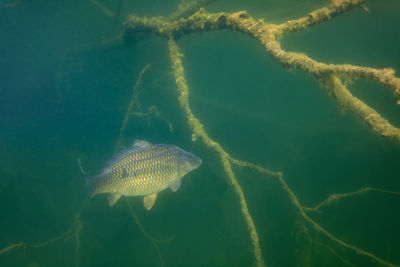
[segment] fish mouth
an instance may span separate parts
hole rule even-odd
[[[182,165],[182,169],[185,169],[184,173],[186,173],[190,171],[198,168],[202,163],[202,159],[193,154],[189,152],[183,151],[181,151],[180,154],[180,164]]]

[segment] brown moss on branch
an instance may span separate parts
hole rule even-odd
[[[361,118],[360,119],[368,124],[372,129],[376,133],[381,136],[390,138],[400,142],[400,129],[394,127],[385,119],[373,109],[368,106],[363,102],[357,98],[353,96],[341,82],[336,75],[330,75],[321,79],[322,84],[326,86],[333,97],[338,101],[339,105],[343,108],[351,111]]]
[[[325,7],[316,10],[310,13],[306,16],[295,20],[291,20],[279,25],[277,34],[285,34],[289,32],[297,31],[303,29],[312,25],[318,24],[331,19],[336,16],[356,7],[360,7],[366,0],[331,0],[329,5]]]
[[[252,243],[256,266],[260,267],[264,266],[264,262],[261,251],[258,234],[256,230],[254,222],[248,210],[247,202],[242,189],[236,178],[236,177],[232,169],[231,158],[229,154],[223,149],[221,145],[212,139],[206,132],[203,125],[194,115],[189,105],[189,91],[184,74],[184,71],[181,58],[182,56],[174,39],[170,38],[168,43],[171,63],[177,88],[179,94],[178,99],[181,107],[187,120],[189,127],[192,132],[192,141],[199,139],[208,147],[216,152],[219,156],[225,173],[239,198],[242,213],[245,219],[250,235]]]
[[[267,52],[276,62],[289,69],[300,69],[323,81],[332,76],[362,78],[375,81],[392,91],[400,104],[400,79],[394,76],[394,72],[391,68],[379,69],[343,64],[338,65],[322,63],[314,60],[304,54],[284,51],[277,39],[284,34],[311,26],[320,23],[351,9],[362,5],[365,0],[332,0],[328,6],[312,12],[307,16],[297,20],[289,21],[280,25],[268,24],[261,20],[255,20],[245,11],[233,13],[208,13],[201,9],[191,16],[174,22],[170,22],[156,18],[150,19],[133,17],[129,17],[126,26],[127,34],[134,34],[138,32],[152,32],[168,37],[178,38],[184,34],[214,30],[229,29],[242,32],[259,41],[265,48]],[[392,125],[374,110],[357,98],[341,90],[340,97],[338,89],[332,95],[339,101],[339,105],[344,106],[355,113],[373,129],[377,134],[400,141],[399,129]]]
[[[168,38],[171,36],[178,38],[185,34],[201,31],[205,31],[218,30],[226,28],[226,16],[223,12],[212,14],[206,13],[202,8],[200,10],[188,18],[182,18],[176,21],[171,22],[162,17],[145,18],[129,15],[125,23],[126,35],[135,35],[141,33],[153,33]]]

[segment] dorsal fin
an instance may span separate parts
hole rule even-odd
[[[132,146],[128,148],[122,150],[116,154],[111,157],[104,165],[102,171],[103,173],[108,171],[112,166],[122,159],[138,151],[139,150],[151,145],[149,142],[144,141],[140,140],[136,140]]]
[[[135,140],[134,145],[133,143],[133,147],[143,148],[151,145],[152,144],[146,141],[140,140]]]

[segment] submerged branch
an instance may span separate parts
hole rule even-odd
[[[86,198],[77,212],[74,217],[74,219],[66,231],[54,237],[44,241],[40,242],[20,242],[12,244],[0,250],[0,255],[11,252],[21,247],[26,247],[37,248],[44,247],[57,241],[62,240],[65,242],[75,237],[75,253],[77,266],[79,261],[78,259],[79,255],[80,243],[80,234],[82,230],[83,225],[80,219],[80,215],[83,210],[86,206],[88,202],[89,198]]]
[[[276,173],[269,170],[256,165],[252,163],[246,163],[242,161],[232,160],[232,162],[239,163],[239,166],[245,166],[254,169],[260,173],[275,177],[281,185],[283,189],[287,192],[289,198],[297,210],[298,214],[317,232],[323,235],[332,241],[341,246],[352,251],[357,254],[365,256],[369,258],[374,262],[378,263],[384,266],[393,267],[399,266],[393,264],[378,257],[371,253],[343,241],[327,231],[316,222],[309,217],[306,213],[300,202],[297,197],[294,193],[290,188],[284,179],[282,173]]]
[[[262,20],[255,20],[245,11],[233,13],[208,13],[201,9],[190,17],[171,22],[162,18],[141,18],[134,16],[128,16],[125,26],[127,36],[143,33],[152,33],[167,37],[171,36],[176,39],[188,33],[229,29],[242,32],[259,41],[265,48],[267,53],[277,62],[286,68],[299,69],[313,76],[320,81],[324,81],[331,90],[341,106],[345,106],[351,111],[357,114],[364,121],[379,135],[400,141],[400,130],[391,124],[365,103],[350,94],[344,86],[340,86],[336,76],[360,78],[373,80],[391,90],[400,103],[400,79],[394,76],[394,70],[389,68],[383,69],[377,69],[369,67],[363,67],[346,64],[339,65],[322,63],[312,59],[306,55],[301,53],[287,52],[282,49],[278,40],[283,34],[305,28],[324,21],[362,4],[364,0],[332,0],[328,6],[311,12],[309,16],[277,25],[266,23]]]
[[[308,212],[319,212],[321,208],[322,208],[331,204],[339,201],[343,199],[355,196],[363,195],[370,192],[378,192],[386,194],[395,195],[400,196],[400,192],[397,192],[386,190],[379,188],[370,187],[366,187],[356,191],[347,193],[338,193],[332,194],[326,199],[321,202],[314,207],[313,208],[307,207],[303,207],[304,210]]]
[[[175,81],[179,95],[178,98],[180,105],[184,112],[185,117],[192,133],[192,140],[195,141],[199,139],[208,147],[216,152],[220,158],[225,172],[228,177],[230,183],[233,187],[239,198],[242,213],[246,221],[252,242],[256,264],[256,266],[264,266],[264,262],[259,243],[259,238],[252,218],[248,210],[247,203],[242,189],[236,178],[234,173],[233,173],[229,154],[222,148],[220,144],[211,139],[204,129],[203,125],[193,113],[189,105],[189,91],[184,74],[184,71],[181,59],[182,55],[174,39],[170,38],[168,43],[169,45],[170,58],[174,75]]]
[[[130,101],[122,123],[119,131],[119,135],[115,147],[115,153],[120,147],[121,143],[123,134],[126,128],[130,115],[132,114],[134,105],[137,104],[140,93],[139,87],[141,83],[143,75],[151,66],[151,64],[147,64],[142,70],[139,75],[136,82],[134,87],[133,88],[132,96]]]
[[[321,79],[322,84],[326,86],[331,94],[338,102],[340,107],[351,111],[356,114],[359,118],[372,128],[372,130],[381,136],[390,138],[400,142],[400,129],[393,126],[385,119],[378,113],[359,99],[351,94],[339,79],[336,75],[330,75]]]
[[[290,20],[284,23],[280,24],[278,29],[278,34],[285,34],[291,32],[300,30],[310,26],[318,24],[329,20],[336,16],[356,7],[361,7],[365,0],[331,0],[328,6],[318,9],[310,13],[306,16],[295,20]]]
[[[111,11],[106,7],[96,0],[90,0],[91,3],[97,7],[106,15],[110,17],[114,17],[115,16],[114,12]]]

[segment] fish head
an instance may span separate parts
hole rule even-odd
[[[178,154],[178,173],[179,177],[182,177],[189,172],[196,169],[201,165],[202,161],[200,158],[193,154],[185,151],[181,149],[179,149]]]

